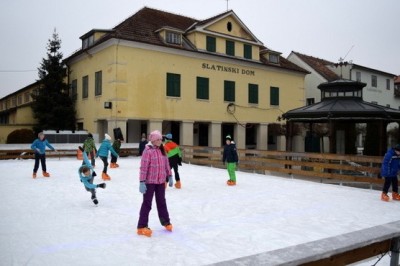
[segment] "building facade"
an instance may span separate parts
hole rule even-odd
[[[139,142],[141,133],[159,129],[163,133],[172,132],[174,139],[182,145],[196,145],[217,147],[223,144],[225,135],[232,134],[239,148],[254,147],[260,149],[268,149],[268,142],[273,144],[274,140],[268,133],[268,125],[277,123],[277,119],[286,111],[304,105],[304,77],[308,72],[283,58],[278,52],[268,49],[251,32],[232,10],[202,21],[145,7],[111,30],[92,30],[82,36],[82,48],[65,60],[69,71],[68,81],[76,98],[78,129],[83,129],[103,135],[112,132],[116,128],[120,128],[127,142]]]
[[[317,87],[322,83],[329,82],[343,78],[344,79],[359,81],[367,84],[363,91],[363,100],[367,102],[374,103],[379,105],[396,109],[400,109],[400,98],[395,96],[395,86],[394,82],[396,75],[352,63],[335,63],[322,59],[292,51],[287,59],[296,64],[309,71],[311,74],[306,76],[305,81],[305,105],[309,105],[321,101],[321,92]]]

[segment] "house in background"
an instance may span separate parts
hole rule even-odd
[[[335,63],[322,59],[292,51],[287,59],[292,62],[309,71],[311,74],[307,75],[305,79],[305,105],[309,105],[321,101],[321,91],[317,88],[321,83],[330,82],[339,79],[345,79],[363,82],[367,84],[363,91],[363,101],[374,103],[379,105],[396,109],[400,109],[400,97],[395,97],[394,82],[396,75],[382,71],[351,63]]]
[[[32,129],[36,123],[33,112],[31,107],[33,99],[32,99],[31,95],[35,93],[40,87],[39,82],[35,82],[23,88],[0,99],[0,126],[1,130],[0,137],[0,143],[5,143],[8,135],[15,130],[20,129]]]

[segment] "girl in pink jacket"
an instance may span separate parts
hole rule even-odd
[[[171,170],[162,142],[162,134],[157,130],[150,133],[149,138],[150,142],[146,146],[142,155],[140,169],[140,183],[139,190],[143,195],[143,201],[141,206],[137,230],[138,235],[144,235],[150,238],[152,231],[148,226],[149,215],[151,208],[154,194],[155,196],[158,214],[161,223],[168,231],[172,231],[172,225],[170,222],[165,196],[165,185],[167,177],[172,181]],[[172,186],[172,182],[168,185]]]

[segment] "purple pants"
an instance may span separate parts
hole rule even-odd
[[[153,195],[155,195],[156,202],[158,214],[160,221],[161,225],[166,225],[170,223],[170,220],[166,202],[165,195],[165,184],[163,183],[161,184],[146,184],[147,190],[143,195],[143,201],[141,206],[139,219],[137,227],[138,228],[148,227],[149,214],[151,210],[152,206]]]

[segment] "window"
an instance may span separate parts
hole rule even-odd
[[[357,71],[356,74],[356,80],[357,82],[361,82],[361,72]]]
[[[270,87],[270,105],[277,106],[279,106],[279,88],[277,87]]]
[[[22,103],[22,95],[18,95],[18,105],[21,105]]]
[[[315,98],[307,98],[306,101],[306,105],[308,105],[306,106],[311,105],[315,103]]]
[[[390,108],[390,104],[386,104],[386,107],[389,108]]]
[[[277,64],[279,63],[279,56],[275,54],[270,54],[269,57],[269,62]]]
[[[30,100],[30,94],[31,93],[27,92],[25,93],[24,94],[24,103],[28,103]]]
[[[97,71],[99,72],[95,72],[95,96],[103,95],[102,94],[102,71]]]
[[[258,85],[256,84],[249,84],[248,87],[248,99],[249,103],[254,104],[258,104]]]
[[[232,41],[226,40],[226,54],[229,55],[234,56],[235,54],[235,43]]]
[[[252,59],[252,46],[247,44],[244,44],[244,58],[248,59]]]
[[[216,52],[216,39],[213,37],[207,36],[206,41],[206,50],[210,52]]]
[[[209,99],[209,79],[207,78],[201,77],[197,77],[196,94],[197,99],[205,99],[205,100]]]
[[[386,89],[389,90],[390,90],[390,79],[386,79]]]
[[[167,43],[176,44],[180,45],[181,43],[181,34],[175,32],[171,32],[167,31],[166,34],[166,39]]]
[[[77,95],[77,81],[78,80],[74,79],[71,84],[71,95],[70,95],[73,100],[76,100],[77,98],[76,99]]]
[[[377,87],[377,76],[373,75],[371,75],[371,86],[373,87]]]
[[[167,82],[166,87],[167,85],[166,91],[166,95],[172,97],[180,97],[180,74],[167,73]]]
[[[82,79],[82,98],[88,98],[88,76],[84,76]]]
[[[94,35],[92,35],[84,39],[82,45],[83,49],[87,48],[92,45],[93,45],[94,41]]]
[[[235,82],[233,81],[224,81],[224,101],[233,102],[235,101]]]

